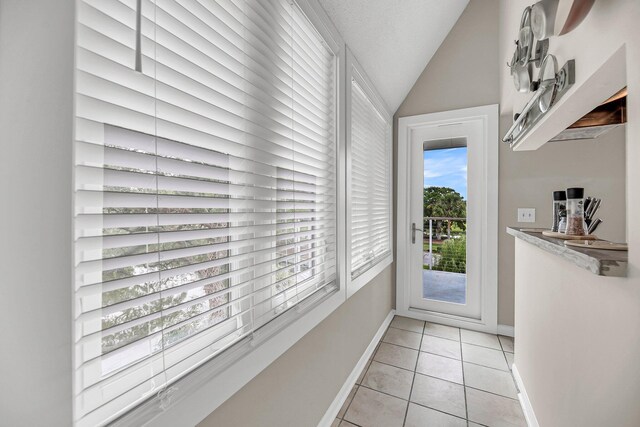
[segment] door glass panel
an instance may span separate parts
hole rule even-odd
[[[424,158],[423,242],[422,296],[426,299],[459,304],[466,304],[467,300],[467,200],[467,154],[466,137],[442,141],[428,141],[424,143],[423,160]]]

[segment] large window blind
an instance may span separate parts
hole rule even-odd
[[[379,110],[355,79],[351,81],[351,143],[350,184],[351,222],[350,226],[351,258],[351,277],[354,279],[391,254],[391,216],[392,212],[391,197],[391,124]]]
[[[75,204],[75,415],[78,426],[106,423],[203,363],[244,340],[284,312],[322,289],[329,290],[336,286],[336,57],[300,9],[286,0],[80,0],[78,5],[76,92]]]

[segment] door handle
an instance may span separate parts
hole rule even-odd
[[[416,227],[416,222],[412,223],[411,231],[412,233],[412,244],[415,244],[416,240],[415,235],[417,230],[418,231],[423,232],[423,230]]]

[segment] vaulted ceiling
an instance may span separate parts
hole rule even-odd
[[[469,0],[318,0],[321,4],[386,103],[392,113],[396,111],[438,48],[444,40],[466,6]]]

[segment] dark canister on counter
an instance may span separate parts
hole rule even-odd
[[[587,234],[586,231],[584,217],[584,188],[569,188],[566,190],[567,206],[567,224],[565,234],[568,235],[581,236]]]
[[[566,204],[567,196],[566,198],[566,193],[563,189],[562,191],[553,191],[553,216],[552,231],[557,232],[564,232],[566,227],[566,217],[567,213]]]

